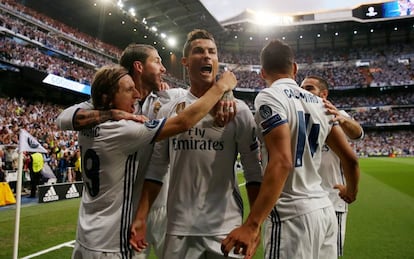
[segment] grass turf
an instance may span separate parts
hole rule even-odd
[[[358,198],[356,202],[350,205],[349,212],[345,245],[345,254],[344,259],[387,258],[414,258],[414,158],[363,158],[360,162],[362,172]],[[19,256],[23,257],[65,242],[75,239],[76,223],[80,199],[69,200],[23,207],[21,213],[20,237],[19,242]],[[15,210],[11,208],[0,211],[0,258],[11,258],[13,251],[13,239],[15,216]],[[38,257],[39,259],[56,258],[71,258],[71,248],[63,248]],[[253,258],[263,258],[261,248]],[[241,187],[244,196],[246,191]],[[249,210],[247,205],[245,215]],[[151,259],[156,257],[151,255]]]

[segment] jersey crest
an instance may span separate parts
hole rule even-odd
[[[158,101],[156,101],[153,105],[153,112],[155,115],[158,114],[159,111],[161,107],[161,103]]]
[[[176,106],[176,114],[178,114],[183,110],[185,109],[185,102],[180,102],[182,103],[178,103]]]

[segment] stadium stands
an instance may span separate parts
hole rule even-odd
[[[388,46],[359,47],[337,50],[327,48],[297,51],[297,60],[299,64],[298,83],[307,75],[314,74],[327,78],[332,88],[331,98],[335,105],[346,110],[365,127],[366,133],[364,141],[352,144],[354,149],[360,156],[375,155],[414,155],[414,138],[413,134],[414,116],[414,67],[409,65],[414,61],[414,49],[412,44],[392,44]],[[83,84],[89,84],[97,67],[117,61],[122,50],[107,44],[36,12],[11,0],[2,0],[0,4],[0,71],[21,71],[25,68],[30,68],[45,74],[53,74]],[[18,144],[18,130],[23,127],[43,143],[47,144],[51,154],[50,166],[56,173],[59,169],[59,160],[73,156],[78,148],[76,132],[59,131],[53,121],[65,103],[58,98],[53,98],[53,88],[47,88],[46,94],[51,98],[38,100],[36,94],[27,95],[23,98],[15,92],[9,92],[0,88],[0,146]],[[235,72],[239,82],[235,95],[245,101],[253,111],[254,96],[266,85],[258,73],[259,67],[258,52],[240,52],[228,50],[220,54],[221,67],[229,67]],[[168,74],[165,80],[173,87],[187,87],[186,81]],[[30,90],[43,88],[44,84],[39,81]],[[75,94],[78,99],[86,98]],[[6,157],[2,157],[4,167]],[[23,90],[28,86],[21,85]]]

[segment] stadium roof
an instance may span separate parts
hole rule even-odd
[[[324,12],[338,10],[352,9],[359,6],[358,5],[382,2],[386,2],[387,1],[371,0],[341,0],[337,1],[331,0],[332,1],[320,0],[289,0],[289,2],[274,0],[262,0],[258,1],[244,0],[238,0],[236,5],[235,1],[227,0],[200,0],[203,4],[220,23],[239,15],[247,10],[251,10],[255,12],[264,12],[264,11],[275,14],[284,15],[299,15]]]
[[[288,4],[284,1],[270,0],[253,1],[249,0],[240,0],[236,2],[232,0],[58,0],[16,0],[19,2],[79,30],[116,46],[122,49],[131,42],[138,42],[156,45],[157,49],[174,50],[180,50],[188,32],[196,28],[202,28],[212,32],[219,41],[229,43],[235,32],[245,35],[239,35],[239,40],[252,40],[253,32],[262,37],[280,37],[275,32],[281,33],[315,31],[326,31],[331,27],[337,30],[345,27],[349,28],[355,24],[355,20],[349,19],[346,24],[337,24],[352,17],[352,9],[364,4],[378,3],[378,0],[344,0],[338,1],[316,0],[290,0]],[[252,13],[259,13],[263,7],[267,12],[284,16],[295,15],[295,24],[276,29],[272,28],[268,29],[274,35],[263,35],[264,29],[259,25],[251,26]],[[176,47],[169,46],[175,39]],[[337,23],[331,26],[326,23]],[[262,41],[255,44],[262,45]]]

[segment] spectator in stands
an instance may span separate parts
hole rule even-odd
[[[75,153],[74,169],[75,175],[75,180],[78,181],[82,181],[82,175],[81,158],[80,149],[77,149]]]
[[[30,163],[29,168],[30,172],[31,186],[30,198],[36,198],[37,186],[41,184],[42,175],[42,171],[44,163],[43,156],[41,153],[34,153],[30,154]]]

